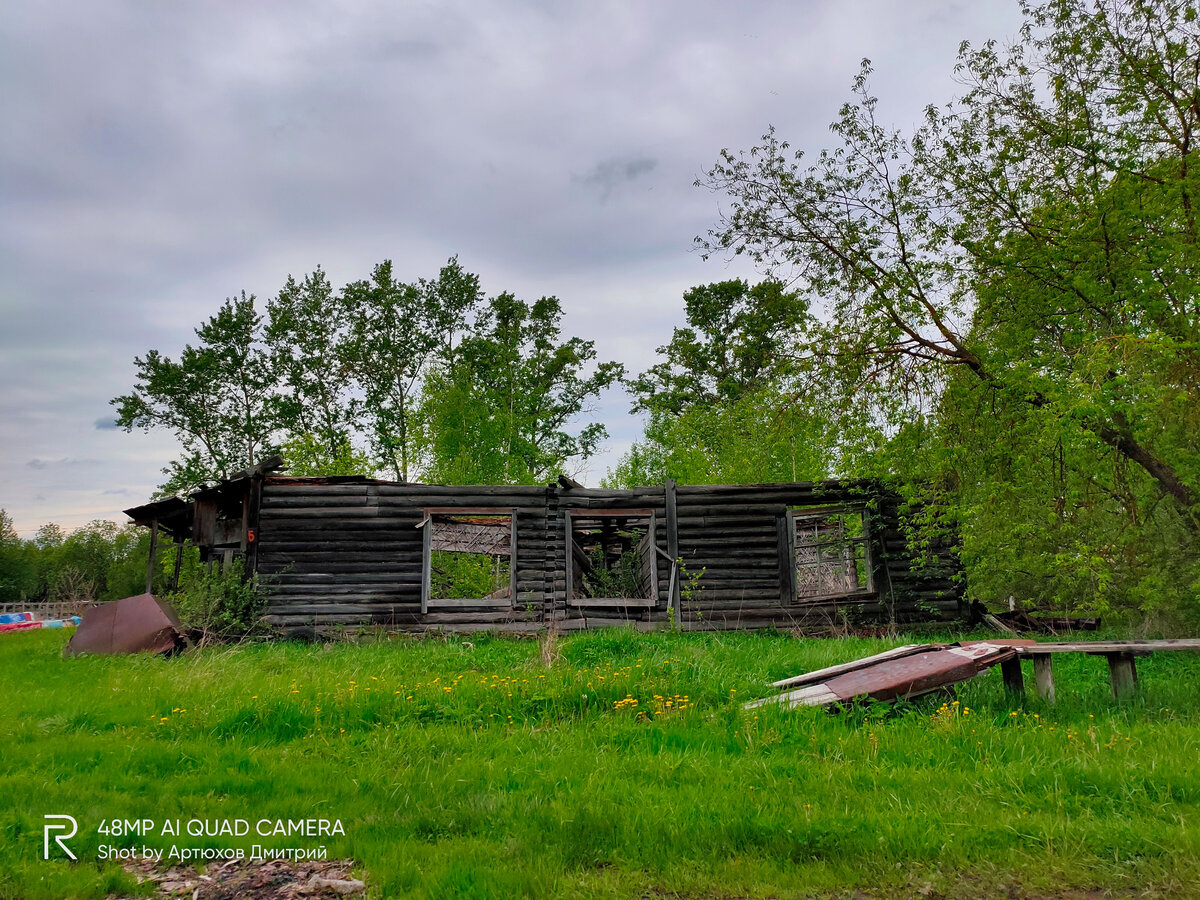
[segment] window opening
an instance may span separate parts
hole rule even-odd
[[[579,606],[630,606],[651,607],[657,603],[657,565],[655,545],[655,518],[651,510],[581,510],[568,512],[568,603]]]
[[[515,510],[426,510],[426,518],[421,524],[425,531],[423,561],[422,612],[439,605],[448,606],[474,603],[501,606],[511,606],[515,593],[515,534]]]
[[[788,512],[793,524],[792,535],[794,551],[795,595],[800,600],[867,592],[873,589],[868,547],[867,523],[864,510],[793,510]]]

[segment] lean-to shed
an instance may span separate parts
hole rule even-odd
[[[917,565],[905,539],[907,523],[900,499],[879,483],[864,481],[705,486],[666,484],[629,490],[587,489],[567,479],[539,486],[443,486],[393,482],[363,477],[290,477],[277,473],[282,462],[274,460],[182,500],[161,501],[126,511],[134,521],[199,546],[203,557],[256,574],[269,597],[267,620],[285,631],[366,624],[416,632],[433,629],[532,631],[553,624],[562,630],[629,622],[648,629],[673,623],[687,630],[801,626],[813,628],[844,622],[907,622],[958,618],[963,615],[961,567],[948,539],[933,540]]]

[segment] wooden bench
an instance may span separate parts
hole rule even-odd
[[[1025,691],[1021,659],[1032,659],[1036,693],[1051,703],[1055,698],[1052,661],[1055,653],[1081,653],[1104,656],[1108,662],[1111,683],[1114,697],[1119,700],[1130,698],[1136,693],[1137,681],[1136,658],[1163,651],[1200,651],[1200,639],[1178,639],[1174,640],[1051,642],[1028,644],[1023,642],[1015,648],[1019,655],[1000,664],[1003,681],[1007,689],[1020,697]]]

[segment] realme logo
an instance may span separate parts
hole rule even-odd
[[[51,833],[60,832],[68,832],[64,834],[54,834],[54,841],[63,852],[72,860],[77,860],[76,856],[66,845],[64,841],[74,836],[77,832],[77,822],[71,815],[44,815],[45,824],[44,829],[44,859],[50,859]]]

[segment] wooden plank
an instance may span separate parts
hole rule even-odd
[[[518,511],[514,508],[511,513],[509,554],[510,564],[510,592],[508,600],[511,607],[518,607]]]
[[[251,480],[245,503],[245,541],[244,574],[248,578],[254,575],[257,571],[258,552],[261,540],[261,512],[263,489],[263,477],[261,473],[256,473]]]
[[[1010,693],[1018,697],[1024,696],[1025,691],[1023,674],[1021,666],[1020,656],[1001,661],[1000,666],[1004,686]]]
[[[153,593],[153,580],[154,576],[158,541],[158,521],[155,517],[150,524],[150,540],[146,573],[146,593]]]
[[[332,587],[347,584],[393,583],[400,575],[399,571],[338,573],[324,572],[305,573],[292,571],[287,571],[271,575],[267,583],[272,586],[303,585],[326,585]],[[412,573],[404,573],[414,584],[419,580],[412,578]]]
[[[1117,641],[1041,642],[1035,646],[1020,648],[1022,656],[1032,656],[1045,653],[1080,652],[1101,654],[1118,653],[1134,653],[1143,655],[1160,651],[1200,651],[1200,639],[1171,639],[1167,640]]]
[[[302,507],[290,508],[283,510],[272,509],[264,505],[262,512],[264,518],[275,520],[319,521],[324,526],[328,526],[344,524],[353,525],[364,520],[385,519],[396,521],[412,518],[412,512],[407,510],[401,511],[384,510],[377,507],[340,507],[333,509]]]
[[[1033,657],[1033,667],[1035,679],[1035,687],[1037,695],[1049,703],[1055,703],[1055,688],[1053,678],[1053,657],[1049,655],[1040,655]]]
[[[642,598],[592,598],[572,598],[568,600],[568,606],[583,608],[615,608],[648,609],[653,608],[655,604],[653,600]]]
[[[311,602],[301,602],[285,604],[269,603],[267,609],[267,615],[328,615],[351,616],[360,618],[388,614],[406,615],[414,618],[418,612],[415,602],[405,603],[398,601],[382,601],[374,602],[366,600],[331,603],[327,600],[318,599]]]
[[[510,609],[512,605],[511,600],[506,598],[452,599],[431,598],[428,602],[428,610],[449,610],[460,609],[464,610],[479,609]]]
[[[421,615],[427,614],[431,597],[431,572],[432,527],[428,526],[422,529],[423,543],[421,570]]]
[[[926,651],[933,645],[927,644],[911,644],[891,649],[872,656],[859,659],[773,682],[772,686],[778,688],[786,688],[823,681],[831,677],[871,666],[877,663],[901,658]]]
[[[665,523],[667,551],[670,567],[668,584],[667,607],[678,612],[680,601],[680,587],[677,575],[679,555],[679,537],[677,499],[677,486],[674,479],[668,477],[664,483]]]
[[[196,500],[193,521],[193,543],[201,548],[212,546],[214,539],[216,526],[217,508],[216,502],[211,500]]]
[[[1127,652],[1105,654],[1108,662],[1110,673],[1110,680],[1114,697],[1117,701],[1131,699],[1136,695],[1137,687],[1137,679],[1135,659],[1134,654]]]
[[[171,581],[171,590],[175,591],[179,589],[180,576],[184,549],[184,544],[183,540],[177,540],[175,543],[176,550]]]
[[[272,511],[292,511],[299,508],[310,509],[359,508],[368,506],[368,498],[364,489],[360,488],[355,495],[329,496],[321,496],[308,493],[286,496],[282,496],[271,491],[263,499],[263,507]]]
[[[776,558],[778,562],[779,588],[781,601],[789,604],[795,602],[796,596],[794,588],[794,556],[789,557],[790,542],[788,538],[788,531],[794,529],[792,517],[790,513],[776,517]]]
[[[376,552],[368,552],[361,549],[354,552],[331,552],[324,550],[278,552],[271,548],[264,548],[260,553],[260,565],[287,565],[319,567],[328,564],[340,565],[344,568],[329,571],[346,571],[345,565],[373,567],[383,565],[393,568],[409,565],[416,567],[420,561],[420,554],[413,552],[394,552],[388,548],[383,548]]]

